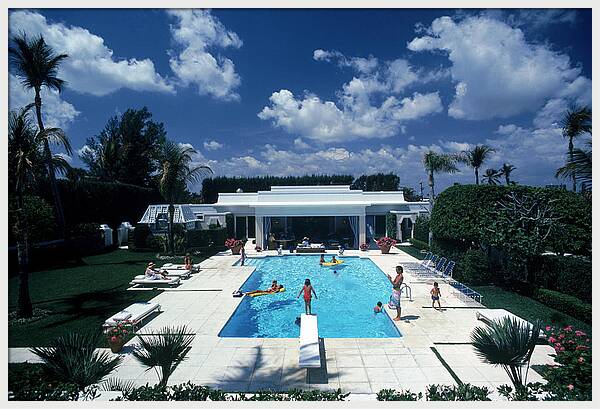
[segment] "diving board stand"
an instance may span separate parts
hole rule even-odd
[[[301,314],[299,346],[299,368],[321,368],[321,359],[319,343],[317,316],[315,315],[311,315]]]

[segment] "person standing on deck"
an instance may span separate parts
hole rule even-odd
[[[392,278],[388,273],[387,276],[389,280],[392,285],[392,294],[390,298],[389,304],[388,304],[390,308],[395,308],[397,312],[397,316],[392,320],[397,321],[401,321],[401,286],[404,280],[403,273],[403,266],[396,266],[396,277]]]

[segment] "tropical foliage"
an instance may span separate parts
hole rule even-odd
[[[65,383],[72,383],[83,389],[87,386],[98,383],[120,365],[122,357],[116,357],[105,351],[96,350],[102,338],[101,332],[90,332],[86,333],[69,333],[62,336],[53,341],[50,347],[37,347],[31,348],[31,352],[38,356],[43,361],[43,371],[53,379]]]
[[[473,149],[467,150],[463,152],[463,161],[470,167],[474,169],[475,175],[476,184],[479,184],[479,169],[489,157],[493,153],[495,152],[495,149],[487,145],[476,145]]]
[[[138,362],[150,369],[154,368],[159,378],[159,385],[164,387],[178,364],[182,362],[186,357],[185,356],[195,336],[189,330],[185,325],[178,327],[165,327],[149,334],[139,335],[141,349],[133,351],[133,355]]]
[[[568,110],[561,120],[562,131],[563,135],[568,141],[568,153],[569,157],[568,162],[572,164],[576,163],[575,159],[574,140],[578,137],[587,133],[591,135],[592,133],[592,110],[588,107],[575,106]],[[572,178],[573,187],[573,191],[576,191],[577,181],[577,174],[572,172],[562,173],[558,176],[566,176]],[[591,160],[591,151],[590,153],[590,162]]]
[[[500,182],[499,178],[502,174],[500,172],[494,169],[489,168],[485,170],[484,177],[487,181],[487,184],[492,185],[496,185],[500,184]]]
[[[592,144],[591,140],[585,143],[589,149],[574,148],[568,158],[565,165],[559,168],[556,173],[556,177],[572,178],[575,182],[580,184],[583,190],[590,190],[592,185]]]
[[[506,317],[487,323],[487,327],[476,327],[471,334],[471,340],[476,353],[485,363],[502,367],[508,375],[516,390],[524,388],[527,384],[527,378],[531,356],[538,341],[542,326],[540,321],[536,321],[533,325],[513,318]]]
[[[506,163],[504,163],[502,167],[498,170],[499,175],[504,176],[505,180],[507,186],[513,184],[511,183],[515,183],[510,180],[510,177],[513,171],[516,170],[516,167],[510,164]]]

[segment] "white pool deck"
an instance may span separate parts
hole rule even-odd
[[[432,284],[419,282],[406,272],[404,281],[412,287],[412,301],[402,298],[402,321],[395,323],[403,336],[399,338],[324,338],[325,365],[319,369],[299,369],[298,338],[287,339],[259,338],[219,338],[218,334],[242,299],[232,297],[232,292],[240,287],[254,270],[254,266],[232,266],[240,258],[225,252],[201,262],[201,271],[174,289],[167,289],[153,299],[161,305],[162,312],[151,319],[140,329],[142,333],[173,325],[187,325],[190,331],[196,334],[186,360],[179,365],[170,379],[170,385],[189,381],[233,392],[242,392],[266,389],[284,391],[292,388],[329,390],[338,388],[357,394],[373,394],[384,388],[409,389],[414,392],[423,392],[428,384],[455,384],[454,379],[431,349],[433,346],[463,382],[487,387],[495,391],[497,386],[511,383],[503,370],[483,363],[477,358],[468,339],[474,327],[485,325],[476,319],[476,309],[485,307],[473,302],[468,303],[453,295],[449,285],[441,283],[442,305],[445,310],[440,312],[431,308],[430,289]],[[147,371],[131,355],[131,350],[137,346],[137,338],[133,338],[123,349],[124,363],[109,376],[133,381],[140,385],[157,383],[158,378],[154,370]],[[366,252],[347,250],[345,256],[357,255],[370,258],[385,273],[394,274],[395,265],[419,262],[408,254],[392,248],[392,254],[382,255],[377,249]],[[538,346],[533,356],[532,364],[553,363],[550,346]],[[9,362],[36,361],[27,348],[10,348]],[[275,255],[276,251],[266,251],[257,254],[249,244],[246,253],[249,257]],[[542,381],[542,377],[530,369],[528,381]],[[386,306],[389,316],[396,315]],[[318,299],[314,305],[318,312]]]

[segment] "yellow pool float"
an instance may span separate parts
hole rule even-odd
[[[342,260],[336,260],[336,262],[325,262],[320,264],[323,266],[333,266],[338,265],[344,263],[344,261]]]
[[[280,288],[280,289],[274,292],[264,291],[258,291],[251,293],[245,295],[247,295],[251,297],[261,296],[264,295],[273,294],[279,292],[284,292],[285,290],[285,288]]]

